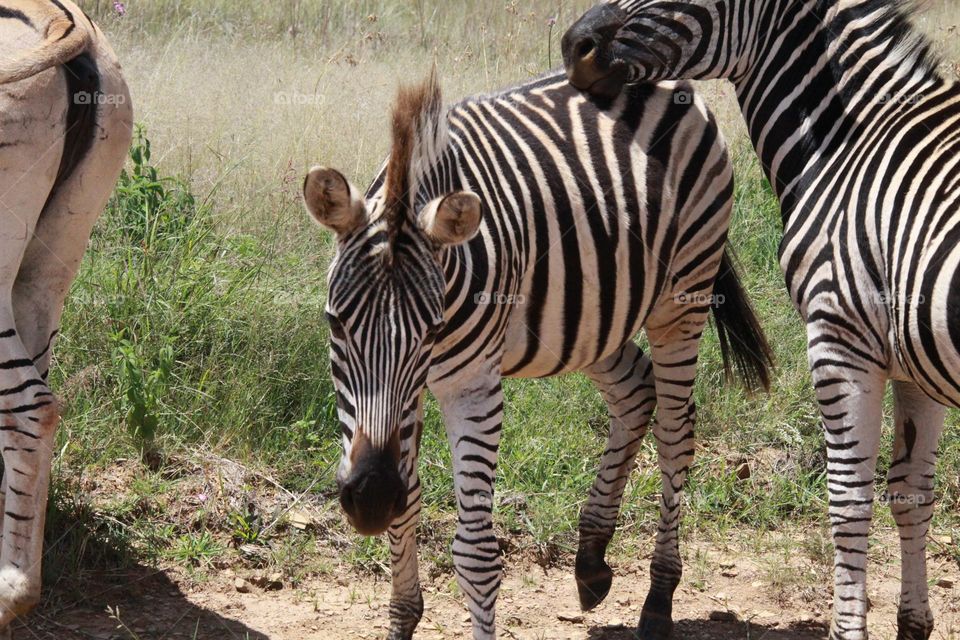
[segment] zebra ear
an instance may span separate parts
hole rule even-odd
[[[458,191],[432,201],[425,207],[419,217],[419,225],[427,236],[441,245],[454,245],[467,242],[478,233],[482,215],[482,204],[480,198],[472,192]]]
[[[304,202],[307,210],[315,221],[339,235],[345,235],[359,228],[367,219],[365,201],[353,185],[338,171],[322,167],[313,167],[307,175],[303,187]]]

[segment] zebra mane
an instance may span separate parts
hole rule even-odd
[[[929,4],[928,0],[859,0],[854,2],[833,0],[820,0],[820,5],[826,9],[833,5],[838,5],[843,13],[851,22],[871,15],[877,15],[872,21],[877,30],[884,29],[889,30],[891,41],[894,45],[899,57],[905,61],[914,61],[922,68],[939,77],[938,69],[941,61],[933,49],[929,38],[913,25],[913,16],[926,10]]]
[[[385,213],[389,246],[387,255],[391,256],[397,238],[403,225],[412,214],[413,200],[420,186],[421,178],[434,164],[447,145],[447,127],[442,108],[442,96],[435,67],[420,85],[400,87],[395,100],[392,113],[392,146],[386,170]]]

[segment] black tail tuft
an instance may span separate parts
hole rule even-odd
[[[100,97],[100,75],[95,62],[88,53],[83,53],[63,65],[65,76],[67,81],[69,102],[63,153],[56,181],[52,193],[70,177],[92,146],[96,137],[97,110]]]
[[[730,253],[725,250],[714,287],[713,312],[725,370],[728,380],[738,377],[743,385],[749,390],[770,389],[770,370],[774,367],[773,354],[747,295],[743,288]]]

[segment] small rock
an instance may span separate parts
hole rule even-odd
[[[237,592],[242,593],[250,593],[251,589],[251,585],[245,580],[241,578],[237,578],[234,582],[234,586]]]
[[[578,614],[574,613],[564,613],[557,616],[559,621],[574,624],[579,624],[583,623],[584,619],[583,615]]]
[[[942,578],[937,581],[936,586],[946,589],[952,589],[955,585],[955,581],[951,579],[947,578]]]
[[[288,515],[288,520],[291,526],[299,530],[305,530],[315,523],[311,515],[305,511],[301,510],[293,510]]]
[[[267,576],[265,584],[263,588],[267,590],[281,590],[283,587],[283,577],[282,573],[276,572]]]
[[[721,611],[718,610],[709,612],[709,620],[717,622],[737,622],[738,618],[736,614],[730,611]]]
[[[953,544],[953,538],[948,535],[935,535],[931,537],[934,541],[945,546],[949,546]]]
[[[726,569],[721,572],[721,576],[728,578],[734,578],[738,576],[739,572],[735,569]]]

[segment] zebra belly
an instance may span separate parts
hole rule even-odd
[[[544,377],[580,370],[597,362],[616,351],[636,336],[649,312],[649,304],[631,304],[635,297],[644,298],[644,285],[632,279],[626,279],[611,292],[586,284],[580,291],[568,292],[561,286],[551,287],[539,312],[530,306],[530,297],[523,295],[518,298],[522,301],[511,310],[507,326],[502,370],[507,377],[531,378]],[[582,304],[572,306],[579,313],[571,317],[564,299],[568,294],[582,296]],[[631,308],[637,308],[637,313],[631,313]]]

